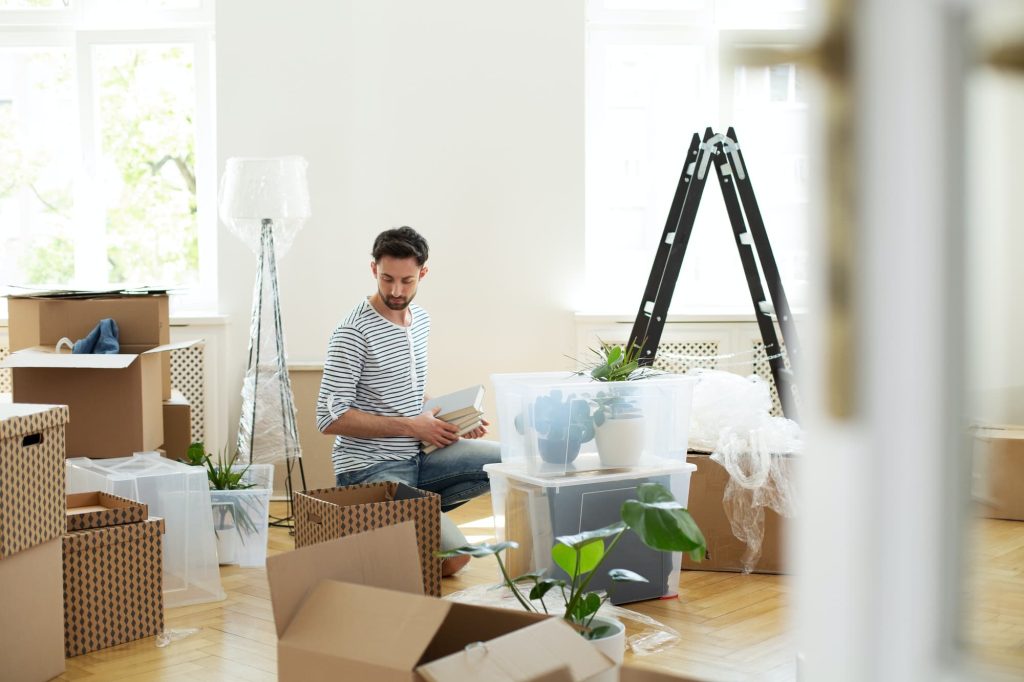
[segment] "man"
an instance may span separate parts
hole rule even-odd
[[[337,436],[331,456],[338,486],[377,481],[397,481],[441,495],[441,511],[449,511],[490,489],[483,465],[501,460],[499,444],[483,440],[488,422],[459,438],[456,426],[436,418],[437,410],[424,412],[428,338],[431,320],[424,309],[413,303],[420,282],[427,274],[428,245],[425,239],[409,226],[382,232],[373,243],[371,268],[378,290],[357,305],[334,331],[330,339],[317,406],[317,425],[321,432]],[[456,526],[442,513],[442,550],[465,543]],[[464,565],[469,557],[456,557],[460,561],[448,560],[443,572],[448,575]],[[425,456],[421,451],[421,441],[440,448]]]

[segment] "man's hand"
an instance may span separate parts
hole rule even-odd
[[[486,435],[488,431],[486,427],[491,424],[485,419],[481,419],[481,426],[463,435],[462,438],[473,439],[480,438]]]
[[[436,414],[441,410],[435,407],[431,412],[425,412],[410,420],[410,426],[415,436],[420,440],[428,443],[438,448],[442,448],[458,440],[458,428],[454,425],[436,418]]]

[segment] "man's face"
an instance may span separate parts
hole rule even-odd
[[[419,280],[426,275],[428,269],[425,265],[421,267],[413,257],[399,259],[389,256],[383,256],[380,261],[371,263],[371,270],[377,281],[378,291],[382,301],[391,310],[405,310],[416,295]]]

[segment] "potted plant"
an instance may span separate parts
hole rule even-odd
[[[551,551],[553,561],[567,573],[569,581],[544,577],[545,571],[537,571],[511,578],[501,557],[502,552],[519,546],[515,541],[465,546],[437,554],[443,558],[461,555],[478,557],[493,555],[497,561],[505,585],[523,608],[529,611],[549,613],[543,597],[554,589],[562,598],[565,607],[562,617],[585,637],[592,640],[615,660],[621,662],[624,650],[624,627],[617,620],[597,615],[601,606],[610,599],[607,593],[587,591],[591,580],[626,531],[634,532],[645,545],[659,551],[685,552],[695,561],[701,561],[705,554],[705,540],[698,526],[688,512],[664,486],[646,482],[637,489],[637,499],[624,502],[620,511],[621,521],[606,527],[573,535],[558,537]],[[613,582],[647,582],[646,578],[630,570],[617,568],[607,571]]]
[[[564,398],[561,390],[553,389],[549,394],[538,396],[531,407],[533,426],[537,433],[537,444],[540,457],[546,462],[554,464],[567,464],[575,460],[583,444],[593,439],[595,434],[590,405],[587,399],[570,394]],[[515,427],[521,435],[525,432],[521,413],[515,420]]]
[[[596,358],[578,373],[587,373],[594,380],[607,383],[607,388],[598,392],[592,400],[595,409],[592,415],[599,458],[604,466],[635,466],[644,452],[647,424],[642,409],[641,391],[627,383],[646,377],[649,373],[639,367],[640,346],[635,344],[625,349],[621,346],[601,342],[598,349],[591,349]]]
[[[194,443],[187,449],[185,463],[206,467],[211,494],[211,503],[214,519],[214,530],[217,538],[218,558],[220,564],[262,565],[262,560],[246,560],[253,552],[246,552],[247,545],[254,545],[255,555],[265,557],[266,533],[270,494],[269,479],[262,486],[254,479],[252,467],[262,465],[237,464],[237,452],[228,457],[226,452],[221,452],[216,459],[206,452],[203,443]]]

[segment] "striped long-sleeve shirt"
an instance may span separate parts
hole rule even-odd
[[[422,412],[427,370],[427,351],[430,320],[428,313],[416,304],[410,304],[411,325],[405,328],[382,317],[367,300],[363,300],[334,331],[329,343],[317,405],[317,427],[323,431],[350,408],[376,415],[394,417],[414,417]],[[383,461],[408,459],[417,455],[420,443],[415,437],[358,438],[338,435],[335,440],[331,458],[335,473],[355,471]]]

